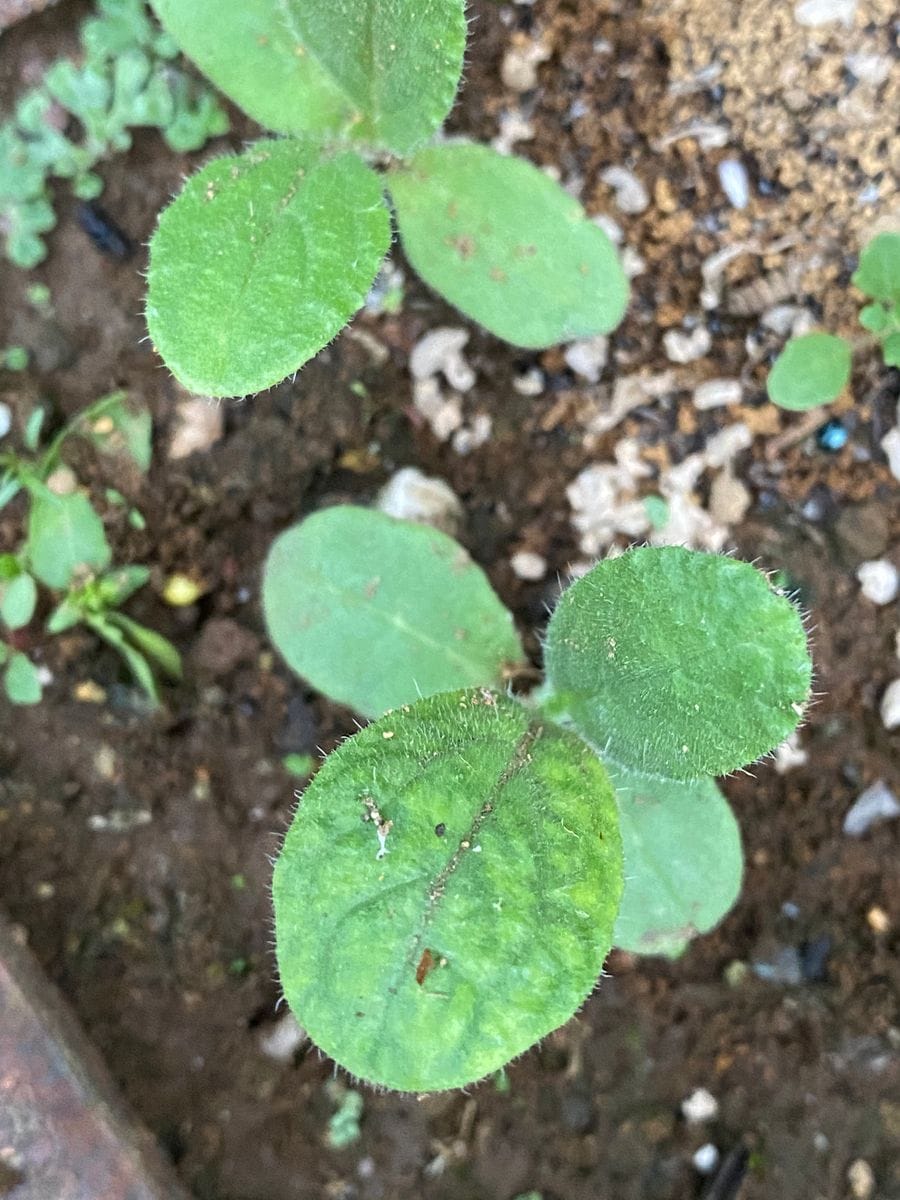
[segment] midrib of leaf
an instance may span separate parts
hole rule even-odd
[[[303,48],[304,52],[318,67],[324,76],[330,80],[340,95],[344,97],[354,111],[359,110],[362,106],[360,98],[356,97],[322,60],[320,56],[311,48],[305,35],[299,26],[297,17],[291,7],[291,0],[276,0],[277,7],[281,14],[285,29],[292,38]],[[371,12],[367,5],[367,12]]]

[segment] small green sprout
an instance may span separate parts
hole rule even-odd
[[[334,1149],[343,1149],[359,1140],[361,1135],[359,1121],[362,1115],[364,1104],[363,1097],[359,1092],[346,1088],[336,1080],[331,1080],[326,1085],[326,1090],[331,1101],[337,1105],[336,1110],[329,1120],[326,1135],[327,1144]]]
[[[82,200],[96,199],[104,185],[94,168],[112,153],[125,151],[131,146],[131,127],[158,127],[170,147],[180,152],[200,148],[208,138],[228,131],[228,118],[211,90],[189,78],[172,62],[179,49],[153,24],[143,0],[98,0],[96,15],[86,20],[81,29],[82,58],[79,64],[64,58],[50,65],[41,84],[20,97],[12,117],[0,125],[0,228],[4,229],[6,255],[17,267],[32,268],[46,257],[45,235],[56,225],[49,180],[56,178],[71,179],[73,193]],[[31,304],[41,309],[49,305],[49,293]],[[68,125],[76,124],[80,133],[70,136]],[[60,126],[59,112],[65,115],[65,125]]]
[[[405,254],[428,284],[488,330],[518,346],[538,348],[610,331],[623,319],[629,287],[612,242],[561,187],[528,162],[461,139],[442,139],[439,133],[460,83],[466,37],[465,0],[358,0],[353,5],[310,0],[153,0],[153,7],[167,32],[208,77],[260,124],[283,135],[205,165],[161,215],[151,243],[146,314],[151,339],[170,369],[191,391],[214,396],[244,395],[273,385],[294,372],[332,339],[365,302],[391,244],[391,204]],[[396,290],[381,306],[400,303]]]
[[[524,658],[508,613],[463,549],[435,531],[350,506],[319,512],[275,540],[264,572],[263,601],[271,638],[292,667],[333,696],[375,719],[331,754],[306,788],[274,870],[276,950],[284,992],[300,1023],[323,1049],[358,1078],[410,1092],[456,1088],[493,1073],[571,1017],[594,987],[610,947],[673,956],[723,918],[741,889],[742,857],[737,822],[714,779],[766,754],[795,730],[808,701],[812,670],[800,613],[750,564],[675,547],[635,549],[599,564],[564,592],[546,630],[544,684],[524,700],[508,695],[505,680],[516,674]]]
[[[23,492],[27,499],[24,536],[17,552],[0,556],[0,622],[8,640],[0,641],[0,657],[7,697],[15,704],[36,704],[41,698],[40,672],[17,644],[35,618],[39,600],[39,584],[54,594],[56,603],[45,622],[45,632],[53,635],[83,624],[117,650],[150,700],[158,700],[155,669],[174,679],[181,676],[180,656],[168,640],[118,610],[148,580],[149,569],[140,565],[110,567],[111,553],[102,519],[61,458],[65,443],[74,435],[92,443],[100,453],[127,458],[143,471],[150,464],[150,414],[119,391],[94,403],[63,427],[39,454],[38,449],[46,413],[36,408],[26,421],[23,437],[26,454],[0,450],[0,508]]]
[[[845,339],[825,332],[813,332],[789,339],[773,366],[767,381],[767,391],[772,402],[785,409],[803,411],[830,403],[839,397],[849,382],[852,364],[852,348]],[[861,326],[875,337],[880,346],[884,363],[889,367],[900,367],[900,234],[882,233],[873,238],[863,249],[858,268],[852,278],[853,284],[872,301],[860,310],[859,319]]]

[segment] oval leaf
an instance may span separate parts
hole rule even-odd
[[[434,289],[494,334],[518,346],[537,348],[613,330],[623,318],[628,299],[628,284],[614,247],[604,232],[589,220],[580,205],[550,178],[524,159],[503,156],[484,146],[458,141],[430,147],[418,153],[407,166],[392,173],[389,184],[404,250],[413,266]]]
[[[546,667],[554,704],[564,710],[575,729],[616,766],[673,779],[688,779],[727,773],[763,755],[786,739],[796,726],[808,699],[812,671],[801,617],[789,600],[772,590],[765,576],[747,563],[676,547],[636,549],[601,563],[564,592],[547,628]]]
[[[522,663],[522,649],[510,615],[493,592],[483,572],[455,540],[430,527],[397,520],[377,511],[343,505],[316,513],[276,538],[266,563],[263,585],[263,606],[271,639],[291,667],[320,691],[370,717],[434,692],[501,681],[506,665]]]
[[[5,670],[4,685],[7,697],[14,705],[34,705],[40,702],[42,694],[42,688],[37,668],[22,652],[13,653]]]
[[[256,120],[275,131],[354,140],[404,154],[440,127],[452,104],[461,74],[466,28],[463,0],[353,0],[352,4],[310,0],[246,0],[224,4],[219,0],[152,0],[155,12],[179,45],[218,86]]]
[[[28,525],[28,556],[32,573],[50,588],[66,589],[79,573],[101,570],[108,565],[111,556],[102,521],[85,495],[77,492],[59,496],[42,487],[32,493]]]
[[[867,295],[875,299],[890,302],[900,300],[900,234],[885,232],[876,236],[863,249],[860,259],[859,267],[852,277],[853,284]]]
[[[31,621],[37,601],[37,588],[34,580],[28,573],[20,573],[7,582],[0,582],[0,618],[7,627],[12,630],[22,628]]]
[[[684,783],[657,779],[631,772],[612,771],[610,776],[615,788],[623,846],[625,885],[614,932],[614,945],[638,954],[679,956],[690,939],[713,928],[731,908],[741,891],[743,860],[739,828],[729,804],[711,778]]]
[[[151,243],[147,316],[150,335],[168,366],[189,390],[212,396],[242,396],[269,387],[297,369],[336,335],[362,303],[390,243],[389,217],[377,175],[352,153],[324,160],[310,146],[294,141],[260,143],[241,156],[217,159],[189,179],[180,196],[162,213]]]
[[[462,1086],[497,1069],[571,1017],[594,985],[609,947],[621,890],[621,851],[613,792],[603,768],[587,746],[559,729],[533,724],[522,705],[484,689],[435,696],[386,715],[334,751],[306,790],[274,871],[276,949],[284,993],[301,1024],[324,1051],[356,1076],[389,1087],[416,1092]]]
[[[832,401],[840,395],[849,381],[851,370],[851,348],[844,339],[824,332],[814,332],[789,340],[775,362],[767,380],[767,391],[772,402],[785,409],[803,411]]]

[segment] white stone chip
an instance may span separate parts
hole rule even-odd
[[[900,679],[896,679],[889,684],[882,698],[880,706],[880,715],[885,728],[892,730],[900,726]]]
[[[548,564],[546,559],[538,553],[529,551],[518,551],[511,556],[510,563],[514,574],[522,580],[535,582],[541,580],[546,576]]]
[[[810,27],[814,27],[838,21],[848,26],[852,25],[856,10],[856,0],[800,0],[794,6],[794,17],[799,24]]]
[[[900,589],[900,572],[894,564],[885,558],[863,562],[855,574],[861,585],[862,594],[873,603],[880,606],[886,605],[895,600]]]
[[[699,325],[689,332],[678,329],[670,329],[663,336],[663,343],[666,354],[669,360],[680,364],[685,364],[702,358],[707,355],[712,346],[712,338],[707,327]]]
[[[718,1164],[720,1156],[717,1147],[711,1143],[706,1143],[699,1147],[692,1157],[692,1163],[695,1169],[699,1174],[708,1175],[712,1173]]]
[[[501,66],[501,78],[505,86],[519,93],[533,90],[538,84],[537,66],[546,61],[551,55],[550,47],[540,41],[521,41],[513,45],[505,54]]]
[[[398,471],[381,490],[375,505],[383,512],[397,518],[434,526],[452,535],[457,532],[463,513],[461,502],[446,482],[440,479],[424,475],[417,467],[407,467]]]
[[[808,760],[808,753],[799,744],[799,732],[795,730],[788,739],[779,745],[774,752],[774,766],[777,773],[783,775],[796,768],[805,765]]]
[[[730,203],[735,209],[742,210],[746,208],[750,200],[750,186],[748,173],[743,163],[736,159],[725,159],[718,164],[718,174],[721,187]]]
[[[423,336],[411,350],[409,362],[410,373],[415,380],[422,380],[443,374],[449,385],[458,391],[465,392],[471,389],[477,379],[475,373],[465,360],[462,351],[469,339],[469,332],[463,328],[438,327]]]
[[[605,169],[601,174],[600,179],[614,190],[616,204],[621,211],[634,216],[645,211],[649,205],[649,195],[644,185],[632,171],[620,165],[614,165]]]
[[[895,478],[900,482],[900,424],[889,431],[881,441],[880,445],[888,460],[889,469]]]
[[[681,1112],[689,1124],[695,1124],[714,1119],[718,1113],[719,1107],[718,1103],[714,1096],[705,1088],[698,1088],[681,1103]]]
[[[265,1028],[259,1038],[259,1048],[264,1056],[280,1063],[287,1063],[291,1061],[295,1053],[306,1040],[308,1036],[305,1030],[300,1026],[292,1013],[288,1011],[272,1026]]]
[[[577,341],[568,345],[564,353],[564,361],[576,374],[593,384],[598,382],[603,369],[607,362],[608,357],[609,339],[602,334]]]
[[[0,402],[0,438],[5,437],[9,432],[12,426],[12,413],[10,407],[5,403]]]
[[[696,408],[700,410],[706,410],[740,403],[743,396],[743,390],[740,381],[736,379],[716,378],[701,384],[694,390],[693,401]]]
[[[863,791],[845,815],[842,832],[851,837],[859,837],[866,833],[872,825],[897,817],[900,813],[900,803],[881,778]]]

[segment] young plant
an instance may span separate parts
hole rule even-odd
[[[15,704],[36,704],[41,698],[41,674],[23,650],[29,643],[28,627],[33,623],[39,600],[38,583],[49,589],[58,602],[44,625],[47,633],[56,634],[82,623],[120,652],[136,680],[153,702],[158,698],[153,667],[176,679],[181,676],[180,655],[168,640],[119,611],[120,606],[149,579],[149,570],[140,564],[110,569],[111,551],[101,519],[69,469],[60,463],[65,442],[74,435],[88,440],[102,453],[127,457],[143,472],[150,466],[150,414],[118,391],[96,402],[61,429],[41,453],[38,448],[45,412],[35,408],[23,431],[24,454],[0,450],[0,509],[24,491],[28,504],[24,537],[16,553],[0,554],[0,658],[7,698]],[[107,497],[114,503],[126,503],[118,493],[109,490]],[[128,517],[137,525],[142,517],[133,508]]]
[[[791,735],[808,701],[811,668],[802,621],[795,607],[750,564],[678,548],[639,548],[601,563],[564,592],[546,630],[544,685],[525,700],[507,694],[502,682],[523,663],[510,617],[464,550],[443,534],[357,507],[321,511],[277,538],[264,571],[263,600],[269,631],[288,662],[331,694],[377,719],[331,753],[303,795],[274,870],[276,949],[285,997],[312,1038],[352,1074],[381,1085],[416,1092],[462,1086],[494,1071],[571,1017],[594,987],[612,944],[640,953],[679,954],[690,938],[715,926],[738,895],[743,862],[736,820],[713,779],[760,757]]]
[[[32,268],[47,256],[43,235],[55,226],[50,179],[71,178],[74,194],[85,201],[98,197],[104,184],[93,168],[112,153],[125,151],[131,146],[131,127],[155,126],[175,151],[197,150],[208,138],[227,131],[229,120],[210,89],[196,83],[172,64],[179,48],[152,23],[143,0],[98,0],[98,13],[84,22],[81,29],[82,62],[60,59],[48,68],[40,85],[28,91],[17,103],[14,116],[0,125],[0,227],[5,233],[6,256],[19,267]]]
[[[515,345],[535,348],[611,330],[621,321],[627,301],[627,282],[610,240],[557,184],[533,165],[463,139],[441,140],[437,134],[453,102],[461,74],[466,34],[464,0],[223,0],[153,0],[154,11],[179,46],[224,92],[258,122],[282,135],[205,165],[161,215],[150,249],[147,321],[152,341],[174,374],[194,392],[217,396],[245,395],[269,387],[294,372],[331,340],[362,305],[392,240],[387,188],[405,253],[424,280],[464,313]]]
[[[775,362],[767,380],[768,396],[774,403],[786,409],[802,411],[832,402],[841,394],[849,381],[852,363],[852,347],[846,339],[824,332],[814,332],[789,339]],[[873,238],[863,249],[858,268],[852,277],[853,284],[872,301],[862,308],[859,314],[860,324],[879,342],[885,366],[900,367],[900,234],[882,233]]]

